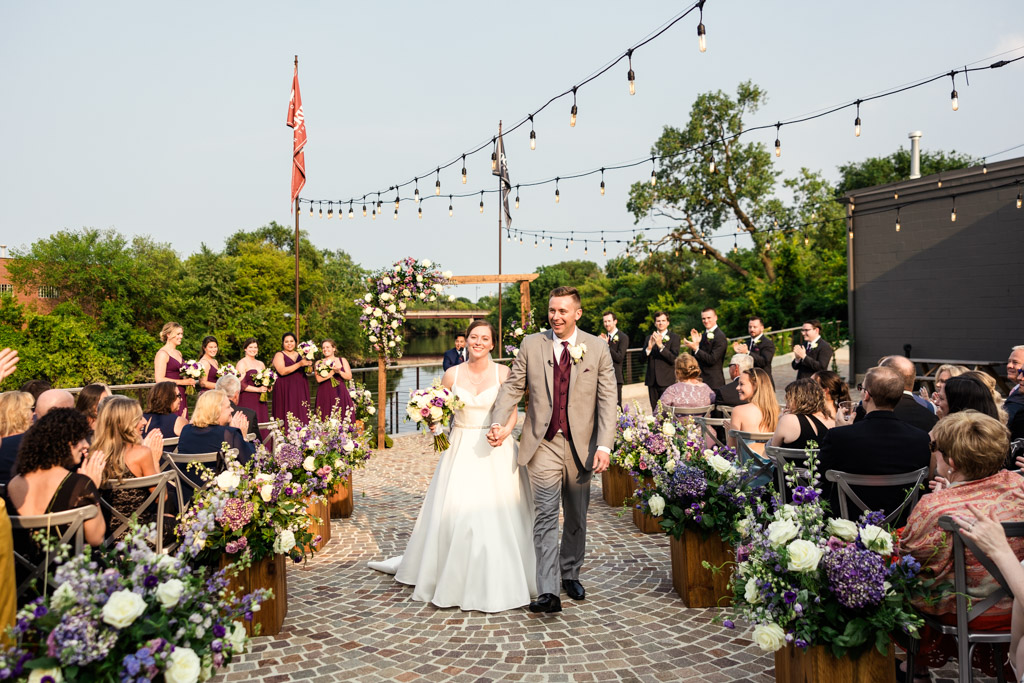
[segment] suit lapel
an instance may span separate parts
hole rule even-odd
[[[568,399],[571,400],[573,393],[573,388],[575,383],[578,367],[582,365],[582,358],[580,364],[574,364],[570,356],[569,367],[570,372],[569,376]],[[583,342],[581,332],[577,332],[577,345]]]
[[[552,406],[554,405],[553,390],[553,331],[549,330],[544,333],[544,336],[547,341],[543,348],[544,370],[549,400]]]

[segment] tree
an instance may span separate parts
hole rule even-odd
[[[841,177],[836,190],[836,196],[841,196],[853,190],[902,181],[909,178],[911,163],[910,151],[901,146],[897,151],[885,157],[872,157],[860,162],[851,162],[838,167]],[[922,176],[978,165],[981,160],[955,151],[945,152],[941,151],[929,152],[922,150],[920,162]]]

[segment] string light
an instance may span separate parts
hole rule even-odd
[[[953,88],[951,94],[951,105],[953,111],[957,111],[959,107],[958,94],[955,85],[955,79],[956,71],[954,70],[949,73],[952,83]]]
[[[652,170],[650,178],[650,183],[652,187],[656,184],[657,180],[655,162],[655,158],[652,154],[651,160],[652,166]]]
[[[560,199],[560,193],[558,185],[559,179],[560,178],[556,177],[555,182],[556,187],[555,188],[555,204],[559,203]]]
[[[398,191],[396,186],[396,196],[394,201],[396,212],[399,207],[400,203],[400,199],[398,194],[397,193]]]
[[[362,212],[363,217],[367,217],[367,207],[365,201],[365,196],[366,198],[365,194],[363,197]]]
[[[321,220],[323,217],[323,212],[322,203],[318,201],[318,205],[319,209],[318,212],[318,216]]]
[[[375,208],[371,210],[371,220],[376,220],[377,214],[376,208]]]
[[[570,111],[570,127],[575,127],[576,123],[577,115],[578,111],[576,101],[576,96],[577,86],[573,86],[572,90],[573,96],[573,104]]]
[[[515,207],[515,209],[519,209],[520,202],[519,193],[519,185],[516,185]]]
[[[329,203],[329,208],[327,216],[328,219],[332,219],[334,214],[333,209],[333,201]]]
[[[899,196],[899,195],[898,191],[895,191],[894,194],[894,200],[898,200]]]
[[[536,235],[535,236],[535,240],[534,245],[535,249],[538,248],[538,241]]]
[[[506,232],[507,237],[506,241],[509,242],[511,242],[511,233],[508,229]]]
[[[534,128],[534,123],[533,116],[532,114],[528,117],[531,125],[531,129],[529,137],[530,143],[530,149],[535,151],[536,147],[536,136]]]
[[[987,158],[983,158],[983,163],[982,174],[987,174],[988,171],[987,166]]]
[[[452,195],[450,195],[450,203],[448,209],[450,218],[451,217],[453,216],[453,210]]]
[[[396,220],[398,219],[398,210],[397,207],[394,211],[393,215],[393,219]]]
[[[418,218],[421,219],[422,219],[423,215],[422,207],[419,207],[418,210]]]
[[[441,184],[439,178],[439,166],[436,171],[437,177],[436,175],[435,190],[435,196],[440,196],[441,192]]]
[[[482,214],[484,211],[484,204],[483,197],[484,193],[482,190],[480,193],[481,200],[480,198],[479,211]]]
[[[635,94],[635,75],[631,63],[631,58],[633,50],[629,49],[627,52],[627,56],[629,64],[628,74],[627,75],[629,86],[629,92],[631,96]]]
[[[1022,190],[1020,189],[1019,188],[1016,200],[1016,208],[1021,210],[1022,206],[1022,200],[1024,200],[1024,197],[1022,197]]]
[[[564,250],[567,254],[569,250],[569,244],[568,239],[565,243],[565,248]]]
[[[414,202],[418,205],[420,201],[420,194],[418,190],[418,178],[414,178],[414,183],[415,187],[414,194]]]
[[[859,114],[861,101],[859,98],[856,102],[856,107],[857,113],[856,115],[854,133],[855,131],[855,137],[860,137],[861,133],[861,119]]]
[[[702,53],[706,52],[706,31],[703,22],[703,9],[704,1],[702,0],[699,4],[700,16],[700,20],[697,29],[699,51]]]
[[[522,245],[523,243],[523,238],[522,233],[519,233],[519,244]]]
[[[495,146],[491,156],[491,164],[492,172],[496,171],[497,167],[498,159],[496,149],[496,138],[492,138],[492,142]]]
[[[377,195],[376,210],[378,214],[382,214],[382,202],[380,198],[380,192],[378,192]]]
[[[716,170],[716,166],[715,161],[713,157],[710,158],[709,167],[709,173],[714,174]]]
[[[353,203],[350,199],[349,205],[350,203],[348,214],[348,216],[350,220],[354,219],[355,216],[353,207]]]
[[[313,217],[314,215],[313,203],[314,202],[310,201],[309,206],[309,217]]]
[[[573,245],[574,245],[574,231],[571,231],[570,234],[569,243]]]
[[[956,197],[954,194],[952,197],[952,207],[950,217],[951,222],[956,222],[957,217],[956,212]]]
[[[895,226],[895,230],[898,234],[901,230],[901,226],[900,215],[901,211],[900,207],[897,207],[896,221]]]
[[[777,136],[775,142],[775,155],[777,158],[781,156],[781,142],[779,137],[780,129],[782,124],[779,121],[776,125]]]
[[[463,165],[461,174],[462,178],[462,184],[467,184],[467,170],[465,164],[465,159],[466,155],[464,153],[462,156],[462,161]]]
[[[584,255],[587,255],[588,253],[588,241],[585,240],[584,243]]]
[[[605,194],[604,167],[601,168],[601,173],[600,192],[601,196],[604,196]]]
[[[738,245],[736,236],[734,234],[734,241],[733,254],[737,254],[738,252]]]

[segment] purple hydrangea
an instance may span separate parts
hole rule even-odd
[[[102,628],[92,619],[82,614],[68,612],[50,634],[47,640],[49,656],[55,657],[65,666],[74,665],[81,666],[105,658],[117,640],[118,633],[115,629]]]
[[[282,468],[289,469],[300,467],[303,461],[303,456],[301,451],[297,446],[287,443],[282,445],[274,457],[277,462]]]
[[[660,455],[665,453],[667,449],[667,443],[665,437],[660,434],[651,434],[646,440],[645,445],[648,451],[656,455]]]
[[[250,501],[244,501],[240,499],[232,498],[227,501],[217,518],[217,522],[233,531],[237,531],[243,528],[251,521],[254,510],[254,504]]]
[[[707,490],[707,481],[705,475],[700,469],[683,464],[679,464],[676,468],[670,479],[667,493],[670,499],[699,500],[703,498]]]
[[[884,595],[884,583],[887,573],[882,559],[875,552],[859,549],[852,544],[828,553],[823,560],[831,590],[841,604],[847,608],[856,609],[880,603]]]

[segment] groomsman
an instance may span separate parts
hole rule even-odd
[[[833,350],[829,343],[821,337],[820,320],[813,319],[803,323],[801,330],[804,345],[793,345],[794,360],[792,362],[792,368],[797,370],[797,379],[810,378],[816,371],[829,370],[833,355]]]
[[[606,331],[599,336],[608,343],[617,385],[618,404],[622,406],[622,387],[624,382],[623,363],[627,352],[629,341],[628,336],[623,332],[617,329],[617,318],[613,312],[608,311],[603,314],[603,325]]]
[[[467,360],[466,352],[465,348],[466,344],[466,336],[462,333],[458,333],[455,338],[455,346],[444,353],[443,360],[443,370],[446,371],[451,367],[462,363]]]
[[[647,356],[647,368],[645,382],[648,388],[652,411],[656,409],[657,403],[665,389],[675,383],[674,362],[679,353],[681,338],[677,335],[673,335],[668,331],[669,321],[666,313],[660,311],[655,314],[655,331],[647,337],[645,344],[645,352]]]
[[[712,308],[706,308],[702,311],[701,318],[705,330],[701,335],[693,328],[690,332],[691,339],[684,342],[692,351],[700,367],[702,380],[713,390],[724,385],[723,362],[727,347],[727,341],[725,333],[717,326],[717,312]]]
[[[761,316],[752,316],[748,322],[748,332],[751,337],[750,343],[734,342],[732,346],[735,354],[749,354],[753,360],[754,367],[764,370],[774,386],[774,379],[772,373],[772,363],[776,350],[774,343],[764,335],[764,325]]]

